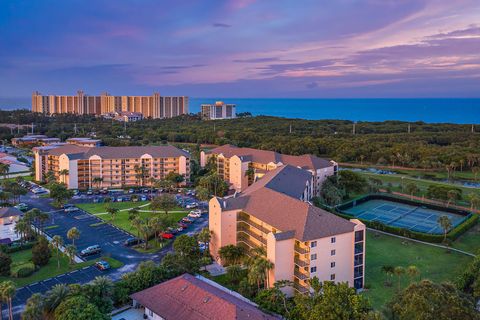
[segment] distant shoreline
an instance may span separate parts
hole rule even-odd
[[[332,119],[340,120],[380,122],[387,121],[395,121],[435,123],[474,124],[480,124],[480,98],[381,98],[347,99],[279,98],[189,98],[189,111],[195,113],[199,112],[201,103],[211,103],[218,100],[237,104],[237,113],[244,112],[250,112],[253,116],[263,115],[293,119],[316,120]],[[8,107],[2,106],[0,110],[30,109],[30,107]]]

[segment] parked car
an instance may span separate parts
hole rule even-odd
[[[78,190],[74,190],[73,193],[74,196],[78,196],[80,193]]]
[[[101,194],[105,194],[104,195],[108,194],[108,190],[109,189],[105,188],[101,190]]]
[[[28,209],[28,205],[24,203],[20,203],[16,205],[15,208],[21,211],[27,211]]]
[[[166,229],[168,233],[175,234],[179,232],[178,229],[178,228],[169,227]]]
[[[175,236],[171,233],[165,232],[161,234],[161,237],[164,239],[173,239],[174,237]]]
[[[74,212],[79,210],[80,209],[75,206],[71,206],[64,209],[64,211],[65,213]]]
[[[201,215],[202,214],[202,210],[198,209],[196,209],[189,212],[195,214],[200,214]]]
[[[188,226],[186,223],[180,222],[179,221],[178,226],[184,229],[186,229]]]
[[[185,206],[186,209],[192,209],[198,207],[198,203],[194,202],[189,202],[191,203],[187,203]]]
[[[192,212],[188,214],[188,217],[190,218],[197,219],[195,218],[200,218],[201,216],[201,214],[199,213],[192,213]]]
[[[80,256],[88,256],[97,254],[101,252],[101,247],[98,245],[93,245],[86,248],[80,252]]]
[[[128,190],[129,195],[130,194],[132,194],[136,191],[132,188]]]
[[[87,195],[93,195],[93,191],[90,189],[88,190],[87,191]]]
[[[134,237],[133,237],[126,239],[124,242],[124,246],[131,246],[136,245],[142,243],[142,240]]]
[[[47,190],[41,187],[36,188],[32,189],[32,192],[35,194],[42,194],[47,192]]]
[[[140,197],[140,201],[147,201],[148,197],[145,195],[141,195]]]
[[[97,198],[97,197],[93,199],[94,204],[95,203],[99,203],[100,202],[100,198]]]
[[[95,262],[95,267],[100,270],[103,271],[110,269],[111,267],[107,261],[102,260]]]
[[[190,219],[191,218],[185,217],[181,219],[182,222],[187,223],[191,223],[194,221]]]
[[[116,197],[116,202],[122,202],[123,200],[123,198],[122,197],[118,197],[117,199]]]
[[[204,252],[205,251],[207,247],[205,243],[203,242],[199,242],[199,248],[200,252]]]

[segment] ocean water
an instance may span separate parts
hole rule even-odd
[[[233,103],[237,105],[237,112],[249,112],[255,115],[268,115],[291,118],[316,119],[340,119],[356,121],[383,121],[387,120],[420,121],[431,123],[445,123],[480,124],[480,99],[361,99],[256,99],[234,98],[190,98],[189,107],[191,112],[199,112],[201,103],[212,103],[217,100],[221,100],[227,103]]]

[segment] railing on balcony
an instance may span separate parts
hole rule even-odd
[[[251,231],[246,228],[241,228],[241,227],[237,229],[237,232],[242,232],[251,237],[257,240],[262,243],[262,244],[267,245],[267,241],[266,238],[260,236]]]
[[[302,280],[307,280],[309,277],[310,276],[297,269],[295,269],[294,272],[294,276],[299,279]]]
[[[252,248],[256,248],[260,246],[249,239],[245,236],[238,236],[237,238],[237,242],[241,242],[245,244],[249,247]]]
[[[309,292],[309,289],[306,287],[296,282],[294,282],[294,289],[298,291],[298,292],[303,294]]]
[[[254,222],[250,219],[242,215],[239,215],[238,218],[237,222],[239,223],[242,222],[247,224],[257,229],[263,233],[267,234],[271,231],[266,228]]]
[[[296,252],[302,254],[306,254],[310,252],[308,251],[310,251],[308,247],[301,247],[297,245],[294,246]]]
[[[308,267],[310,263],[310,261],[308,260],[304,260],[296,257],[295,259],[294,257],[294,262],[297,266],[302,267]]]

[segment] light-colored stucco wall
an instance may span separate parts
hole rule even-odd
[[[180,156],[179,159],[179,174],[186,176],[187,174],[187,158],[184,156]]]
[[[313,266],[317,268],[316,272],[309,272],[311,277],[317,276],[320,281],[331,281],[331,274],[335,274],[335,282],[348,282],[349,286],[353,286],[353,270],[354,248],[354,232],[351,232],[313,240],[317,242],[316,247],[310,248],[310,271]],[[312,254],[316,254],[317,258],[312,261]],[[335,255],[331,255],[331,250],[335,250]],[[331,267],[331,262],[335,262],[335,267]],[[335,243],[331,242],[332,237],[335,237]]]
[[[42,169],[41,171],[42,165],[42,158],[39,153],[40,152],[34,152],[35,166],[35,180],[38,181],[42,181],[43,177],[42,176]]]
[[[67,185],[69,189],[78,189],[78,160],[70,160],[69,163],[69,173],[67,177],[66,176]]]
[[[232,156],[230,159],[229,166],[230,182],[235,190],[240,192],[241,191],[248,187],[248,178],[245,174],[248,169],[248,162],[244,162],[237,156]]]
[[[222,207],[223,203],[222,199],[212,198],[209,202],[209,227],[212,236],[209,245],[210,253],[217,262],[222,263],[218,254],[218,250],[222,247],[228,245],[236,245],[236,228],[237,214],[238,210],[223,211]]]
[[[267,236],[267,259],[274,264],[274,268],[269,271],[269,275],[270,287],[273,287],[273,285],[276,281],[285,280],[293,281],[294,265],[294,246],[295,242],[293,238],[285,240],[279,241],[276,240],[273,233],[269,233]],[[293,293],[293,288],[285,288],[285,293],[289,295]]]
[[[205,152],[203,151],[201,151],[200,154],[200,165],[202,168],[205,167],[207,161]]]

